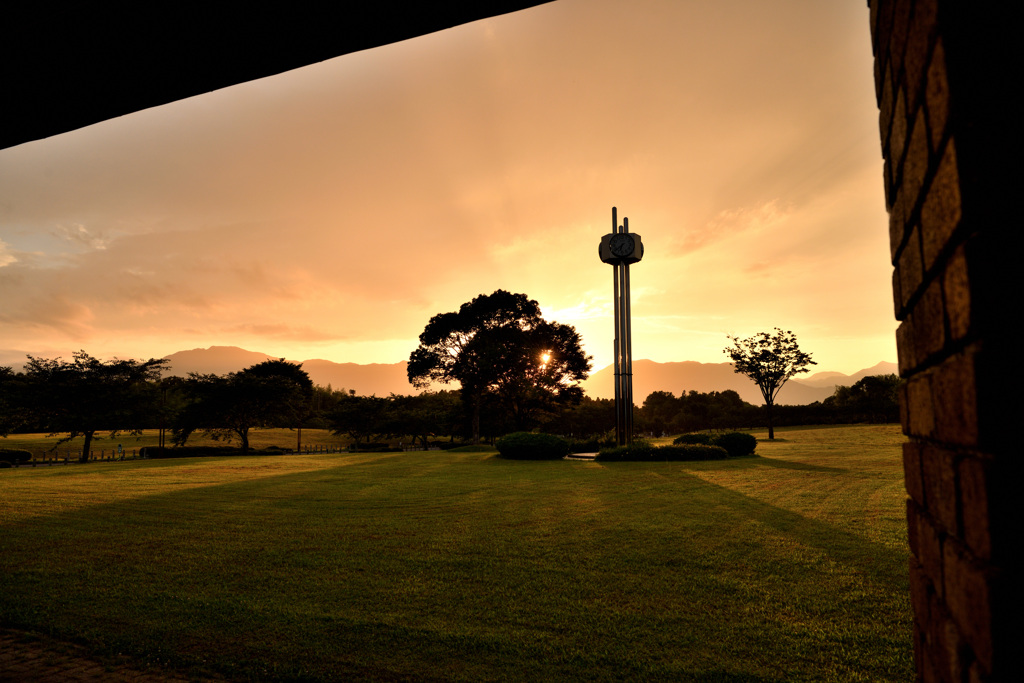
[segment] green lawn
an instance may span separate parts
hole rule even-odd
[[[0,471],[0,625],[37,630],[82,643],[98,654],[124,653],[137,661],[195,674],[214,672],[235,680],[486,680],[911,681],[913,675],[899,427],[889,425],[779,430],[777,443],[758,443],[759,458],[699,463],[623,463],[503,461],[486,452],[315,455],[118,462]]]

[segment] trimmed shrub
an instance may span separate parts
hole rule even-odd
[[[627,446],[603,449],[599,453],[596,459],[600,461],[611,462],[699,461],[729,459],[729,453],[721,446],[698,444],[690,444],[668,445],[659,447],[644,443],[640,443]]]
[[[699,433],[691,433],[683,434],[673,440],[673,445],[693,444],[712,445],[712,435],[707,433]]]
[[[564,458],[569,452],[569,443],[563,438],[548,434],[521,432],[504,435],[495,442],[500,457],[508,459],[537,460],[550,460]]]
[[[15,464],[29,462],[32,458],[32,453],[26,450],[16,449],[0,448],[0,462],[6,462],[12,465]]]
[[[710,440],[713,445],[720,446],[729,452],[730,457],[742,457],[752,455],[756,449],[757,441],[753,435],[747,433],[737,432],[729,432],[716,435]]]

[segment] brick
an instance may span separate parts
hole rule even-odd
[[[925,113],[923,109],[918,109],[912,117],[913,125],[910,135],[909,145],[903,165],[902,178],[903,191],[906,191],[910,206],[916,206],[920,201],[922,188],[929,170],[930,156]]]
[[[936,436],[943,443],[972,447],[978,446],[978,416],[973,353],[965,351],[946,360],[935,370],[930,378],[935,412]]]
[[[910,435],[909,426],[909,396],[904,383],[897,386],[898,401],[900,410],[900,421],[902,434]],[[898,346],[897,344],[898,359],[901,357],[902,351],[905,347],[899,343],[899,332],[905,326],[901,325],[897,330]]]
[[[894,317],[898,320],[902,321],[905,317],[905,310],[903,304],[902,288],[898,265],[893,271],[892,280],[892,286],[894,313]]]
[[[919,626],[930,622],[930,602],[935,592],[934,586],[925,573],[923,566],[912,556],[909,560],[909,578],[911,603],[915,620]],[[908,521],[910,516],[908,510]]]
[[[919,362],[918,358],[914,351],[913,344],[911,324],[909,320],[904,320],[898,327],[896,331],[898,363],[900,377],[906,377],[918,366]]]
[[[918,680],[922,683],[949,683],[940,678],[933,663],[934,650],[929,641],[925,640],[923,650],[922,656],[918,663]]]
[[[921,463],[921,451],[922,447],[920,443],[909,441],[902,444],[905,484],[906,490],[911,499],[921,506],[926,505],[925,491]]]
[[[891,75],[886,68],[884,72],[881,92],[879,102],[879,123],[881,151],[884,159],[891,159],[892,155],[888,146],[894,112],[894,104],[892,80]],[[895,162],[899,159],[893,159],[893,165],[895,169]],[[880,63],[878,59],[875,63]]]
[[[931,438],[935,432],[935,411],[932,402],[931,378],[926,372],[910,377],[903,386],[906,392],[905,396],[907,407],[908,423],[904,429],[909,436],[921,438]]]
[[[945,624],[950,621],[950,617],[941,600],[937,594],[933,593],[929,596],[930,608],[930,620],[925,626],[924,631],[925,655],[922,660],[926,663],[928,675],[934,681],[941,683],[953,683],[946,675],[948,668],[942,646],[942,634]]]
[[[873,67],[873,71],[876,99],[876,104],[881,108],[883,83],[883,59],[876,53],[874,53]]]
[[[919,452],[926,509],[940,531],[948,534],[960,536],[957,521],[957,483],[956,456],[950,451],[930,445],[923,445]]]
[[[903,311],[921,284],[924,274],[921,255],[920,240],[920,232],[915,225],[910,232],[910,236],[900,254],[897,266],[900,274],[899,279],[900,284],[899,303],[897,311]]]
[[[991,520],[990,521],[989,490],[990,480],[987,463],[979,457],[966,457],[958,465],[958,485],[962,524],[962,537],[974,556],[983,560],[989,560],[992,555]]]
[[[896,187],[893,194],[893,205],[889,210],[890,257],[894,266],[897,262],[900,252],[910,231],[907,225],[907,218],[908,212],[906,208],[907,202],[902,199],[907,194]]]
[[[992,670],[992,597],[990,587],[990,578],[984,567],[972,560],[959,543],[948,539],[943,547],[944,591],[947,606],[962,635],[978,660],[986,670]]]
[[[942,283],[946,312],[946,317],[951,341],[957,341],[964,340],[970,332],[971,324],[971,290],[967,264],[963,247],[959,246],[945,264],[945,269],[942,275]]]
[[[893,186],[893,166],[891,160],[883,157],[883,186],[885,206],[887,212],[891,212],[895,195],[895,190]]]
[[[917,533],[919,552],[917,559],[921,564],[925,573],[934,587],[939,598],[944,596],[945,587],[943,569],[943,537],[930,519],[926,512],[917,518]]]
[[[893,5],[895,4],[893,0],[878,0],[878,6],[875,16],[872,33],[873,41],[875,48],[874,54],[881,57],[883,62],[883,68],[888,59],[887,54],[889,49],[889,45],[892,21]]]
[[[937,153],[941,146],[942,142],[947,136],[946,128],[949,117],[949,88],[947,76],[944,47],[940,37],[933,50],[927,73],[925,100],[931,137],[931,145],[933,153]]]
[[[902,167],[907,137],[907,129],[908,121],[905,103],[905,93],[903,87],[896,87],[896,99],[892,115],[892,122],[889,134],[889,150],[896,172],[897,183],[902,183]],[[911,207],[915,198],[911,198]]]
[[[923,251],[925,267],[929,269],[933,267],[937,258],[960,223],[961,217],[961,197],[956,153],[954,141],[950,140],[945,149],[935,175],[929,187],[921,212],[921,222],[923,242]]]
[[[925,288],[912,310],[910,317],[914,332],[914,340],[915,350],[919,357],[927,357],[932,356],[942,351],[945,341],[944,325],[945,321],[945,308],[942,297],[941,280],[932,280]]]
[[[906,513],[908,532],[908,545],[913,558],[920,558],[921,553],[919,529],[919,519],[923,513],[924,507],[909,497],[905,502]]]
[[[889,69],[893,74],[900,74],[904,65],[904,56],[910,25],[911,2],[893,2],[891,30],[890,38],[888,42],[890,58]]]
[[[915,623],[913,629],[913,637],[914,659],[915,669],[918,673],[917,681],[923,681],[923,672],[925,668],[925,659],[924,655],[927,650],[927,644],[919,624]]]
[[[928,2],[914,3],[913,14],[910,20],[910,24],[904,56],[903,66],[908,90],[908,101],[913,108],[917,106],[924,87],[927,65],[928,47],[936,28],[935,6]]]
[[[940,642],[940,649],[944,666],[944,675],[947,680],[958,683],[963,680],[972,657],[955,624],[952,620],[944,620],[937,635]]]

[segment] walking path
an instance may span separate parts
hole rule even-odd
[[[38,634],[0,628],[0,683],[185,683],[215,680],[190,678],[157,669],[137,669],[129,665],[126,658],[113,659],[92,657],[84,647],[60,641]]]
[[[598,453],[571,453],[563,459],[572,460],[588,460],[592,461],[597,457]]]

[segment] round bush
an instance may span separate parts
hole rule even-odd
[[[711,445],[712,441],[712,435],[705,433],[686,433],[688,434],[683,434],[673,440],[673,445],[694,444]]]
[[[711,444],[722,447],[728,452],[730,457],[742,457],[752,455],[756,448],[757,440],[753,435],[740,432],[728,432],[722,434],[716,435],[711,439]]]
[[[569,444],[566,440],[556,436],[548,434],[521,432],[516,432],[504,436],[498,439],[495,444],[500,457],[508,459],[533,460],[548,460],[561,459],[569,453]]]

